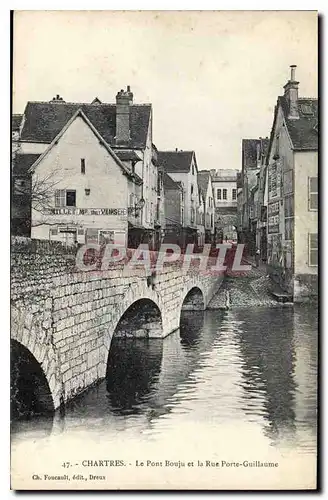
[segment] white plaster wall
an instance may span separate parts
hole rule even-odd
[[[237,206],[237,197],[234,201],[232,198],[232,189],[236,189],[237,191],[237,182],[235,181],[219,181],[215,180],[214,179],[213,184],[215,199],[215,203],[217,207],[220,207]],[[223,201],[222,195],[223,197],[223,189],[227,189],[227,199]],[[218,189],[221,189],[221,200],[218,199],[217,194]]]
[[[77,117],[56,144],[36,168],[33,178],[45,179],[49,177],[54,195],[56,189],[76,189],[76,208],[115,208],[126,209],[128,205],[128,180],[110,154],[81,117]],[[43,215],[32,209],[32,238],[49,239],[49,225],[38,225],[43,222],[53,224],[76,224],[86,227],[92,227],[101,229],[127,231],[127,215],[109,215],[105,216],[99,215]],[[86,174],[81,174],[81,158],[85,159]],[[90,189],[90,195],[85,195],[85,189]],[[53,208],[55,208],[55,196],[53,196]]]
[[[304,274],[317,274],[318,270],[316,266],[309,266],[308,241],[308,233],[318,233],[318,211],[309,211],[308,198],[308,178],[318,176],[318,153],[309,151],[307,152],[299,152],[295,153],[295,170],[294,174],[295,204],[295,248],[294,252],[295,273]]]

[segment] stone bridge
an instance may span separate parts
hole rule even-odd
[[[153,343],[179,329],[181,309],[205,309],[222,282],[222,276],[215,276],[193,269],[185,274],[177,264],[169,264],[159,272],[146,271],[144,266],[136,267],[126,275],[123,266],[116,265],[105,271],[77,271],[75,267],[75,250],[66,248],[54,242],[16,238],[12,241],[11,270],[11,317],[12,367],[17,362],[16,376],[26,387],[36,382],[32,377],[43,378],[48,394],[38,394],[45,404],[55,409],[106,376],[108,356],[113,336],[144,337],[154,338]]]

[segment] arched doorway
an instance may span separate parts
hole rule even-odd
[[[53,400],[47,379],[40,365],[31,352],[16,340],[11,340],[11,360],[10,364],[11,370],[11,420],[13,421],[30,419],[34,417],[54,414],[54,405]]]

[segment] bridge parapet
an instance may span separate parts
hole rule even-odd
[[[101,378],[105,377],[108,355],[113,335],[120,327],[120,321],[133,304],[140,300],[140,312],[144,304],[153,304],[160,314],[160,325],[150,318],[147,322],[147,328],[138,328],[135,336],[164,337],[179,328],[181,310],[186,296],[192,289],[198,289],[203,301],[201,305],[198,299],[189,303],[189,308],[206,308],[208,303],[221,284],[222,277],[199,272],[193,268],[186,274],[177,264],[168,265],[158,271],[148,270],[143,266],[131,267],[127,273],[123,265],[111,266],[108,270],[86,271],[77,271],[75,267],[75,249],[66,248],[57,244],[17,237],[12,243],[12,291],[11,295],[12,307],[12,338],[28,349],[43,369],[56,407],[73,397]],[[134,335],[135,325],[130,321],[130,335]]]

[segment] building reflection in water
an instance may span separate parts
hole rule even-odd
[[[293,444],[297,438],[296,427],[300,414],[300,407],[307,406],[310,412],[315,412],[316,403],[313,397],[316,392],[315,376],[316,372],[316,343],[312,341],[315,329],[315,316],[310,317],[303,305],[303,316],[296,312],[292,307],[264,309],[259,309],[250,311],[242,310],[235,314],[244,321],[240,338],[240,347],[243,358],[243,385],[245,392],[245,412],[250,415],[254,414],[262,417],[267,422],[265,432],[274,444],[282,441],[286,444]],[[308,371],[313,378],[306,376],[307,383],[306,387],[300,378]],[[303,383],[303,402],[300,404],[300,383]],[[311,423],[308,419],[308,426],[313,426],[314,418]],[[308,353],[305,361],[304,352]],[[309,359],[314,360],[311,365]]]
[[[295,398],[295,409],[298,434],[298,439],[302,441],[302,449],[309,449],[309,443],[312,443],[312,447],[316,448],[317,418],[317,384],[318,342],[318,308],[317,304],[307,305],[295,305],[294,310],[294,335],[295,357],[295,365],[294,374],[297,387]]]

